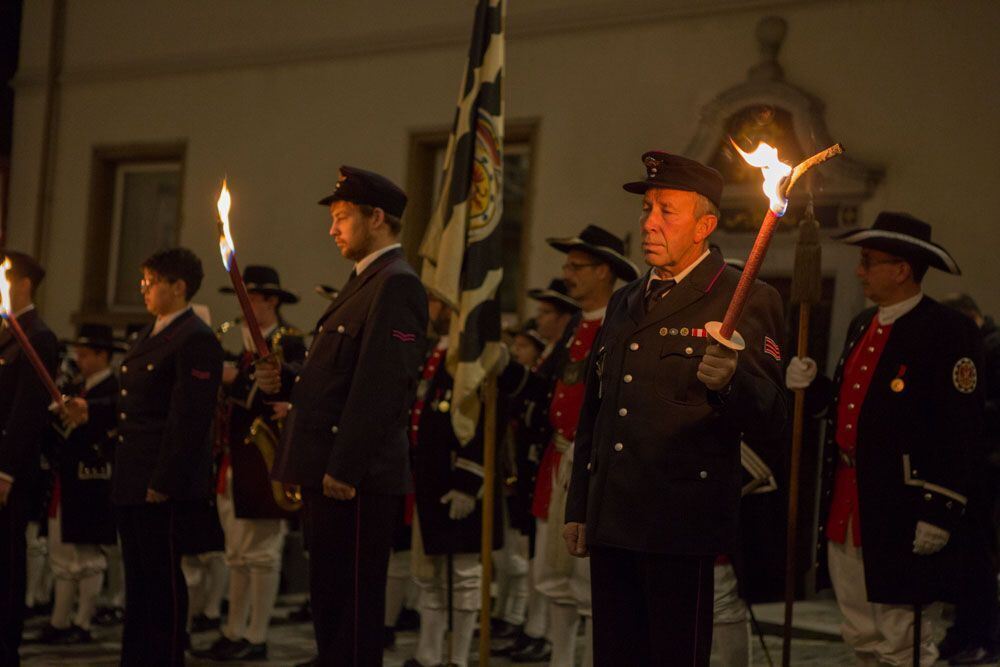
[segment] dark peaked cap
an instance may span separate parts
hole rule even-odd
[[[383,209],[386,213],[401,218],[407,202],[407,196],[404,191],[387,178],[376,173],[355,167],[344,165],[339,168],[339,179],[332,193],[318,202],[319,205],[328,206],[335,201],[341,200],[360,205],[367,205]]]
[[[648,151],[641,156],[646,170],[646,180],[626,183],[623,187],[626,191],[637,194],[643,194],[649,189],[660,188],[695,192],[704,196],[712,202],[715,206],[719,208],[724,183],[722,175],[716,170],[691,159],[661,151]]]
[[[952,274],[961,275],[960,268],[950,254],[941,246],[931,241],[931,225],[906,213],[880,212],[871,228],[863,228],[851,230],[833,238],[848,244],[878,250],[916,263],[934,267]]]

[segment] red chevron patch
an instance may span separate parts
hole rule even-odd
[[[393,329],[391,332],[392,337],[402,342],[415,342],[416,338],[416,334],[400,331],[402,330]]]

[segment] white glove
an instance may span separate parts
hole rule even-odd
[[[460,520],[466,518],[474,511],[476,502],[475,498],[465,493],[453,489],[440,498],[440,503],[445,504],[450,503],[449,512],[449,518],[453,520]]]
[[[915,538],[913,544],[913,553],[920,555],[930,555],[938,552],[946,545],[950,537],[950,532],[937,526],[919,520],[916,525],[915,534]]]
[[[795,390],[806,389],[814,380],[817,374],[817,367],[816,363],[812,358],[795,356],[791,359],[786,371],[785,385],[788,389]]]

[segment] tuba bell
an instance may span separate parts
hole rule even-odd
[[[274,431],[262,417],[258,417],[252,423],[248,437],[243,441],[247,445],[256,446],[262,457],[269,473],[273,468],[277,443],[277,437]],[[298,511],[302,506],[302,499],[301,490],[296,486],[292,492],[286,493],[284,485],[276,481],[270,481],[273,498],[278,506],[283,510],[291,512]]]

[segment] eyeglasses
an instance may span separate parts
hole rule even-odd
[[[150,280],[144,278],[139,281],[140,292],[144,294],[149,291],[152,287],[160,282],[162,282],[163,278],[157,277]]]
[[[597,266],[601,263],[596,262],[590,263],[566,262],[562,267],[563,271],[566,271],[575,273],[579,271],[584,268]]]
[[[874,259],[868,255],[862,254],[859,259],[859,265],[866,270],[878,265],[887,264],[898,264],[903,263],[907,260],[897,258],[878,260],[879,259]]]

